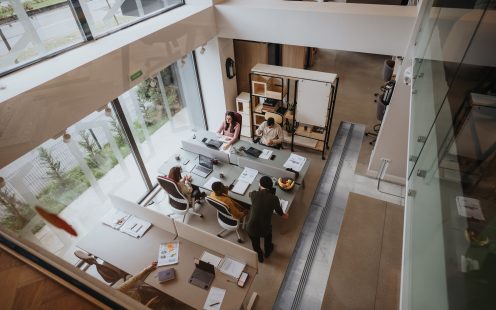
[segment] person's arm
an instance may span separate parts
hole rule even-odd
[[[224,130],[226,124],[225,121],[223,121],[220,128],[218,129],[217,133],[222,134]]]
[[[265,120],[256,130],[256,132],[255,132],[257,136],[262,136],[263,132],[264,128],[265,129],[266,124]]]
[[[151,272],[156,269],[157,262],[153,262],[152,264],[144,269],[139,273],[133,276],[117,287],[118,290],[124,293],[133,288],[137,285],[139,281],[146,279]]]
[[[277,138],[276,138],[272,140],[273,144],[280,144],[282,143],[284,138],[283,133],[282,127],[278,125],[277,126],[275,129],[277,134]]]
[[[276,196],[275,195],[274,204],[274,209],[276,213],[280,216],[284,216],[284,212],[283,211],[278,197]]]

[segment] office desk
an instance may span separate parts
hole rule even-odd
[[[257,158],[248,155],[243,152],[235,152],[231,146],[231,151],[229,157],[231,164],[238,165],[238,157],[245,157],[265,165],[269,165],[283,170],[287,169],[283,165],[291,155],[291,151],[284,149],[280,150],[251,142],[239,140],[232,145],[237,149],[243,147],[246,149],[253,147],[260,150],[267,149],[272,151],[272,154],[276,156],[274,160]],[[193,142],[207,148],[202,141],[203,138],[218,140],[219,136],[213,132],[202,130],[197,130],[188,141]],[[310,159],[307,158],[304,165],[295,181],[298,184],[303,184],[304,177],[308,171],[310,164]],[[278,177],[278,175],[270,175],[274,177]]]
[[[185,165],[181,164],[187,160],[192,161],[196,164],[198,164],[198,155],[181,149],[180,148],[176,154],[180,155],[180,160],[176,160],[174,155],[159,168],[160,175],[168,175],[169,169],[175,166],[181,166],[183,169],[182,175],[188,174],[192,176],[192,184],[202,188],[210,193],[210,189],[203,187],[210,177],[215,177],[228,186],[236,180],[245,168],[234,165],[221,162],[217,165],[213,165],[213,171],[205,178],[195,174],[185,171]],[[259,171],[255,179],[246,190],[244,195],[237,194],[229,191],[228,195],[232,198],[245,204],[249,205],[252,203],[248,193],[259,189],[259,180],[263,175],[263,171]],[[276,195],[281,199],[288,201],[288,210],[289,210],[295,197],[295,193],[302,187],[296,183],[294,187],[290,192],[282,191],[275,183]],[[224,173],[225,178],[220,178],[220,172]]]
[[[135,238],[111,228],[99,222],[83,239],[78,242],[77,247],[106,261],[132,275],[137,274],[152,262],[157,260],[160,243],[172,241],[174,235],[153,225],[140,239]],[[202,309],[208,294],[209,290],[205,290],[191,284],[188,281],[195,268],[194,259],[199,258],[205,250],[220,257],[224,256],[188,240],[179,238],[179,263],[174,265],[159,267],[145,279],[146,283],[171,296],[197,309]],[[211,286],[226,289],[226,293],[220,309],[239,309],[251,285],[256,273],[254,268],[247,265],[244,270],[249,274],[248,281],[243,289],[238,287],[236,283],[228,282],[227,280],[233,281],[233,279],[216,270],[215,278]],[[172,266],[176,271],[176,279],[162,284],[158,282],[158,272]]]

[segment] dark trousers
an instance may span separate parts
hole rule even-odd
[[[272,241],[272,233],[270,232],[269,234],[263,237],[257,237],[249,236],[252,244],[252,246],[255,252],[260,253],[258,254],[263,255],[262,249],[260,247],[260,238],[264,238],[264,249],[265,253],[267,253],[271,251]]]

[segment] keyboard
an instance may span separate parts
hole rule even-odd
[[[197,164],[196,169],[202,172],[207,173],[211,172],[212,170],[203,166],[199,165],[198,166]]]

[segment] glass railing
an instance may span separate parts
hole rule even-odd
[[[26,1],[16,0],[0,0],[0,76],[4,75],[28,65],[45,57],[54,55],[122,28],[155,15],[172,9],[184,4],[184,0],[30,0]]]
[[[496,302],[492,296],[496,288],[496,82],[496,29],[494,25],[496,1],[445,1],[430,1],[430,8],[422,19],[422,24],[415,43],[410,123],[409,172],[407,184],[409,195],[406,203],[405,250],[402,300],[402,307],[406,309],[496,309]]]

